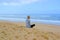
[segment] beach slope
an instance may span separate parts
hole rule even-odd
[[[51,25],[39,24],[35,24],[37,25],[33,28],[27,28],[25,27],[25,23],[20,22],[22,23],[9,22],[4,21],[0,21],[0,40],[60,40],[60,27],[58,26]]]

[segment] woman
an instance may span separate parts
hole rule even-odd
[[[30,16],[27,16],[26,25],[27,28],[32,28],[36,25],[35,24],[31,25],[30,22]]]

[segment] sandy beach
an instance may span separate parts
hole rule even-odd
[[[33,28],[26,28],[25,23],[21,22],[17,23],[19,22],[14,22],[4,21],[0,21],[0,40],[60,40],[60,26],[54,25],[50,25],[44,24],[34,23],[37,25]]]

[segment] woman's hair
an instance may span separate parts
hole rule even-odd
[[[27,19],[30,19],[30,16],[27,16]]]

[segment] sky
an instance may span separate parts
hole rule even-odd
[[[0,0],[0,14],[60,14],[60,0]]]

